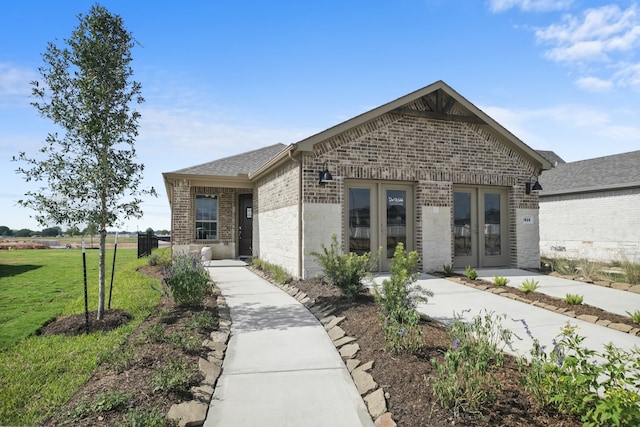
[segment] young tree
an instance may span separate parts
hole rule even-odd
[[[49,186],[25,194],[26,198],[18,203],[37,211],[36,218],[41,224],[53,223],[74,226],[81,224],[96,224],[100,235],[98,320],[104,315],[106,228],[116,225],[123,219],[142,216],[140,195],[156,194],[154,189],[140,189],[144,165],[135,162],[134,140],[138,133],[139,113],[131,108],[131,104],[143,102],[140,84],[132,80],[131,51],[135,44],[132,34],[125,29],[121,17],[96,4],[90,10],[88,15],[78,15],[79,23],[62,48],[50,42],[43,56],[44,64],[39,70],[42,80],[32,82],[33,94],[36,100],[32,104],[42,116],[52,121],[61,134],[55,132],[49,133],[37,157],[21,152],[17,160],[26,162],[26,166],[18,169],[26,181],[45,181]]]

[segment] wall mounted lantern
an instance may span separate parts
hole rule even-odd
[[[538,178],[536,175],[535,179],[535,183],[533,184],[530,182],[532,181],[531,177],[529,181],[525,183],[525,192],[528,196],[532,191],[539,191],[543,189],[538,180]]]
[[[328,183],[328,182],[333,180],[333,178],[331,174],[328,170],[327,163],[325,162],[323,166],[323,170],[319,172],[319,184],[323,185]]]

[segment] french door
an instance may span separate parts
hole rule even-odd
[[[397,243],[403,243],[407,250],[413,250],[414,246],[413,231],[414,218],[413,187],[410,185],[380,182],[376,183],[368,182],[352,182],[347,185],[347,204],[346,221],[347,251],[359,254],[369,252],[375,255],[381,248],[379,264],[380,271],[388,271]]]
[[[507,199],[508,195],[506,189],[462,187],[455,187],[453,204],[454,224],[453,230],[454,254],[454,267],[459,268],[469,266],[474,267],[485,267],[508,266],[508,230]]]

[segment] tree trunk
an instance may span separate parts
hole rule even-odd
[[[99,261],[99,295],[97,317],[98,321],[102,319],[104,314],[105,300],[105,280],[106,238],[107,231],[103,228],[100,232],[100,238]]]

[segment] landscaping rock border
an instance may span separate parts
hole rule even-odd
[[[600,320],[597,316],[589,315],[578,315],[573,311],[569,309],[548,304],[541,303],[537,301],[532,301],[510,292],[507,287],[492,287],[484,284],[482,280],[475,280],[479,283],[471,283],[469,280],[462,277],[446,277],[446,279],[458,283],[480,290],[489,292],[521,302],[531,305],[549,310],[563,315],[599,325],[635,336],[640,336],[640,327],[635,327],[622,323],[614,323],[607,320]],[[590,281],[578,280],[581,282],[628,291],[636,293],[640,293],[640,286],[635,286],[629,285],[625,287],[617,287],[611,286],[611,281],[608,287],[602,280],[602,284]],[[559,275],[553,275],[570,280],[577,280],[573,275],[568,277]],[[637,291],[632,289],[637,288]]]
[[[178,422],[178,427],[198,427],[203,425],[206,420],[209,406],[218,380],[222,371],[222,366],[230,334],[231,322],[230,311],[226,303],[225,297],[221,295],[217,288],[213,290],[216,297],[219,320],[218,330],[211,332],[210,337],[204,341],[202,345],[209,350],[206,359],[200,357],[198,365],[204,377],[200,385],[192,388],[193,400],[173,405],[167,413],[167,418]]]
[[[393,421],[392,414],[388,412],[387,401],[389,394],[377,384],[369,372],[373,367],[374,361],[363,363],[355,357],[360,349],[357,339],[346,335],[344,330],[339,325],[346,318],[342,316],[338,317],[333,314],[337,308],[330,305],[324,305],[318,304],[297,288],[286,284],[276,284],[269,282],[290,295],[306,307],[321,323],[343,360],[351,376],[358,391],[364,400],[375,427],[396,427],[396,423]]]

